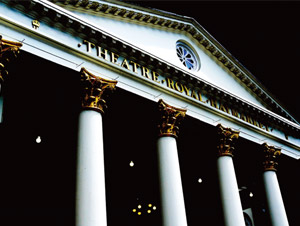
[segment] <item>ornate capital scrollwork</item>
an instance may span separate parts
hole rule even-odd
[[[239,132],[237,131],[235,131],[230,128],[223,127],[221,124],[218,124],[217,127],[217,132],[219,140],[218,139],[219,145],[217,146],[218,152],[218,156],[229,156],[233,157],[234,145],[239,136]]]
[[[263,167],[264,171],[277,171],[278,163],[278,157],[280,156],[281,152],[281,150],[277,148],[273,147],[275,146],[270,146],[266,143],[262,144],[262,145],[264,153]]]
[[[6,78],[8,74],[8,72],[6,68],[8,63],[12,61],[12,60],[16,58],[20,51],[19,49],[22,47],[22,44],[18,42],[15,42],[2,39],[2,37],[0,34],[0,82],[3,82]]]
[[[86,109],[91,109],[101,112],[99,113],[104,113],[104,109],[107,108],[106,101],[104,100],[105,96],[103,95],[107,94],[107,91],[112,91],[114,90],[117,83],[117,81],[113,80],[107,80],[96,76],[87,71],[85,68],[82,68],[80,72],[81,74],[81,79],[83,87],[82,102],[82,107]]]
[[[174,107],[167,104],[161,99],[160,99],[158,103],[159,105],[159,110],[161,114],[161,121],[159,125],[158,124],[159,132],[159,136],[172,136],[176,138],[177,138],[179,131],[179,125],[185,116],[187,110]]]

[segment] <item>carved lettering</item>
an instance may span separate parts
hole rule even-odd
[[[219,109],[227,113],[229,113],[229,109],[222,104],[220,104]]]
[[[119,65],[121,64],[117,63],[119,56],[119,55],[112,52],[111,53],[111,62],[115,64]]]
[[[200,101],[204,103],[206,103],[206,102],[202,100],[202,96],[200,92],[198,92],[199,100]]]
[[[218,102],[212,99],[209,100],[211,106],[217,108],[218,109],[217,103]]]
[[[86,44],[87,48],[87,52],[89,52],[90,54],[91,50],[91,49],[95,47],[95,44],[92,43],[86,40],[85,41],[84,39],[83,44]]]
[[[158,77],[159,75],[154,71],[152,71],[152,80],[158,83],[160,83],[160,80],[159,82]]]
[[[189,88],[185,85],[183,85],[184,89],[185,92],[187,96],[191,96],[190,95],[191,88]]]
[[[192,89],[191,97],[195,98],[196,100],[200,100],[199,99],[196,92],[193,90]],[[202,101],[201,99],[200,101]],[[200,98],[201,98],[201,97],[200,96]]]
[[[140,66],[140,65],[132,61],[129,62],[132,64],[133,68],[133,72],[138,74],[138,70],[137,70]]]
[[[240,115],[240,119],[242,119],[242,120],[247,122],[247,119],[245,115],[241,113]]]
[[[239,118],[239,115],[237,111],[233,109],[231,109],[231,114],[234,116]]]
[[[145,78],[151,79],[151,77],[150,70],[147,68],[143,66],[142,67],[142,76],[147,77]]]
[[[166,79],[167,83],[167,85],[170,89],[171,88],[175,90],[174,85],[174,81],[168,78]]]
[[[102,47],[97,46],[97,56],[106,60],[109,60],[107,59],[108,57],[108,50],[107,49],[103,49]]]
[[[247,120],[248,123],[253,124],[253,120],[250,116],[246,116]]]
[[[182,93],[184,90],[184,89],[181,83],[177,82],[175,83],[175,87],[177,91]]]
[[[129,64],[128,63],[126,59],[124,57],[123,63],[122,61],[121,67],[123,67],[129,70],[130,70]]]

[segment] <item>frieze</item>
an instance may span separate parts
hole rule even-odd
[[[269,132],[272,132],[272,130],[268,124],[261,122],[253,117],[242,112],[237,109],[228,106],[222,103],[216,99],[209,95],[204,91],[194,87],[184,84],[180,81],[176,81],[170,77],[163,76],[155,71],[132,60],[130,60],[116,53],[90,42],[84,39],[83,42],[78,44],[78,48],[84,48],[84,51],[94,55],[96,57],[111,63],[119,67],[127,70],[137,75],[155,83],[160,86],[166,89],[172,90],[176,92],[180,95],[192,98],[196,101],[214,108],[227,114],[235,117],[242,120],[247,123]]]

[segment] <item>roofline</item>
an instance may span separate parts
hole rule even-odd
[[[18,10],[25,12],[28,15],[35,16],[40,15],[43,20],[48,23],[58,23],[69,30],[72,29],[72,35],[76,34],[83,39],[91,40],[97,44],[105,44],[109,50],[115,51],[121,55],[126,56],[134,60],[141,65],[147,65],[149,69],[154,70],[158,73],[166,77],[170,77],[177,81],[182,81],[192,87],[205,91],[209,97],[217,98],[223,102],[225,101],[228,107],[233,106],[241,110],[241,113],[249,111],[254,114],[259,118],[266,121],[271,126],[280,130],[286,134],[291,135],[295,137],[299,137],[300,126],[293,122],[271,111],[249,102],[198,77],[149,53],[113,36],[93,25],[83,20],[76,15],[46,0],[32,0],[28,1],[14,1]],[[7,2],[9,0],[0,0],[1,1],[13,6],[11,1]],[[20,4],[24,5],[21,7],[17,7]]]

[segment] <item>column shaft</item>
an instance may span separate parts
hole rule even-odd
[[[272,226],[287,226],[289,225],[284,205],[282,198],[280,189],[276,173],[275,171],[266,171],[263,173],[263,177],[266,195],[267,203],[271,220]]]
[[[106,91],[114,91],[117,81],[108,80],[96,76],[92,74],[83,67],[80,72],[81,73],[82,89],[82,110],[79,116],[78,151],[76,202],[76,226],[107,226],[105,181],[104,162],[102,117],[101,113],[104,113],[104,109],[107,107],[106,102],[103,98]]]
[[[92,110],[84,110],[80,113],[79,120],[78,152],[77,177],[76,206],[76,226],[107,226],[106,213],[105,181],[104,165],[103,144],[102,117],[100,113]]]
[[[157,142],[158,156],[158,160],[160,180],[161,197],[162,213],[163,226],[186,226],[187,222],[184,201],[179,162],[177,151],[177,146],[175,137],[160,137]]]
[[[158,127],[159,129],[159,137],[157,142],[158,160],[160,183],[162,215],[162,226],[187,226],[187,222],[186,215],[181,178],[180,168],[178,156],[176,139],[179,132],[179,125],[185,116],[187,110],[174,107],[163,102],[163,100],[159,100],[159,108],[161,115],[161,121]]]
[[[223,127],[221,124],[217,124],[217,133],[219,137],[219,143],[217,147],[219,156],[217,162],[219,180],[220,190],[220,194],[222,203],[224,219],[225,226],[240,226],[245,225],[240,197],[232,158],[233,157],[234,145],[239,136],[239,132],[235,131],[230,128]]]
[[[263,169],[264,167],[263,178],[265,189],[265,191],[270,218],[272,226],[287,226],[289,225],[282,198],[278,181],[276,173],[278,165],[278,159],[281,154],[281,149],[271,146],[266,143],[265,142],[262,146],[264,154]]]
[[[218,158],[217,163],[219,179],[221,198],[223,210],[224,217],[224,221],[226,226],[240,226],[245,225],[242,208],[236,177],[235,173],[234,168],[232,157],[228,156],[222,156]]]

